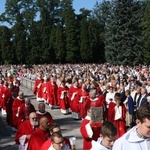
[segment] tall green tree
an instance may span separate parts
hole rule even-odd
[[[5,11],[0,17],[3,22],[5,22],[5,21],[11,25],[12,27],[16,22],[16,18],[19,13],[20,13],[21,7],[21,0],[6,0],[5,7]]]
[[[22,1],[18,0],[6,0],[5,8],[5,12],[2,15],[3,21],[7,21],[11,26],[12,34],[13,35],[11,41],[12,39],[12,47],[15,51],[16,61],[15,63],[25,63],[26,55],[26,32],[27,30],[25,29],[24,20],[25,20],[23,14],[24,9],[25,11]]]
[[[2,26],[0,27],[1,39],[1,44],[0,42],[1,46],[1,55],[2,53],[1,60],[2,60],[1,63],[6,65],[10,64],[15,63],[14,60],[14,52],[12,48],[12,44],[11,41],[12,35],[11,31],[8,27],[4,26]]]
[[[30,48],[30,51],[28,51],[27,60],[27,62],[26,60],[27,64],[38,64],[42,63],[42,61],[41,54],[42,56],[41,47],[41,38],[40,27],[39,23],[35,22],[33,22],[30,28],[30,36],[28,36],[27,42],[28,40],[28,44],[27,46],[29,50]]]
[[[141,9],[141,4],[143,3],[132,0],[113,0],[111,4],[111,13],[110,17],[107,22],[106,27],[106,36],[105,43],[106,55],[106,59],[107,61],[115,64],[132,65],[140,63],[143,59],[143,55],[142,50],[143,48],[142,43],[141,28],[139,25],[141,22],[142,17],[143,13]]]
[[[54,61],[55,55],[53,55],[56,53],[51,51],[55,49],[50,48],[53,47],[50,44],[51,33],[53,29],[59,21],[59,15],[58,17],[59,12],[59,8],[60,2],[59,0],[38,0],[37,3],[40,15],[41,28],[42,32],[41,31],[41,36],[42,48],[41,46],[42,52],[42,56],[43,62],[48,63]],[[54,45],[54,43],[51,44]]]
[[[144,41],[144,51],[143,49],[144,57],[146,62],[150,63],[150,1],[146,0],[145,2],[144,0],[144,7],[143,5],[144,11],[144,15],[142,23],[143,31],[142,30]]]
[[[88,30],[89,30],[89,34],[90,48],[92,51],[92,62],[101,62],[101,63],[105,61],[104,48],[104,43],[103,36],[102,36],[104,28],[103,27],[100,23],[96,22],[98,21],[92,18],[90,18]]]
[[[89,32],[90,48],[92,51],[93,60],[91,61],[96,62],[101,62],[101,63],[105,61],[105,57],[104,42],[104,37],[105,29],[104,29],[106,22],[106,17],[104,13],[106,13],[107,12],[109,8],[107,2],[106,4],[104,3],[100,3],[96,2],[96,3],[91,14],[89,21],[89,29],[88,27]]]
[[[17,62],[15,63],[21,63],[19,64],[25,63],[26,58],[27,56],[26,41],[26,32],[25,27],[23,21],[22,15],[20,14],[18,14],[16,18],[16,22],[13,28],[12,29],[13,35],[14,33],[13,40],[13,47],[15,50],[16,54],[16,58]]]
[[[79,50],[77,38],[76,27],[76,18],[75,18],[76,16],[74,12],[74,10],[72,4],[72,0],[62,0],[61,4],[62,10],[62,18],[64,22],[65,31],[63,32],[65,32],[66,42],[65,41],[66,47],[66,61],[72,63],[78,62],[79,58]]]
[[[66,54],[65,49],[65,42],[64,29],[61,23],[58,23],[55,32],[56,30],[55,39],[55,50],[56,62],[57,60],[60,64],[61,63],[65,62],[65,58]]]
[[[35,18],[37,14],[37,8],[36,1],[38,0],[28,0],[24,1],[20,0],[6,0],[5,7],[5,12],[0,15],[0,19],[1,21],[9,23],[11,26],[15,25],[16,21],[17,21],[16,18],[18,15],[18,14],[22,14],[22,18],[23,17],[26,28],[29,28],[32,23],[32,22]]]
[[[35,21],[36,21],[38,17],[38,13],[37,0],[24,0],[26,1],[21,1],[21,13],[23,17],[24,21],[24,24],[27,31],[29,31],[31,26],[34,22],[35,25]]]
[[[80,10],[81,14],[80,15],[81,18],[80,23],[80,40],[79,38],[80,42],[80,53],[81,59],[83,62],[87,62],[92,61],[92,51],[90,46],[89,35],[88,28],[89,24],[89,20],[88,19],[90,15],[90,11],[89,10],[81,9]]]
[[[49,59],[49,63],[56,63],[55,60],[56,62],[55,53],[56,47],[55,46],[55,42],[56,38],[55,40],[56,34],[56,29],[54,28],[52,28],[50,33],[50,37],[49,42],[50,49],[49,54],[50,52]]]

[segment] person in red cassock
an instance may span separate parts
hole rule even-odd
[[[86,107],[88,98],[87,100],[87,98],[89,95],[89,91],[87,89],[86,84],[83,83],[82,86],[81,90],[80,88],[77,94],[78,104],[79,102],[78,106],[80,115],[81,118],[85,118],[87,114],[87,108]]]
[[[45,117],[47,117],[49,120],[49,122],[51,125],[54,121],[50,113],[45,110],[45,104],[43,103],[39,103],[38,105],[38,109],[40,109],[36,111],[38,120],[40,120],[40,118]]]
[[[125,122],[126,114],[126,108],[124,104],[122,103],[120,97],[121,99],[121,97],[120,93],[115,93],[114,100],[115,100],[115,104],[114,102],[110,102],[109,104],[108,111],[108,120],[112,122],[116,125],[117,129],[117,138],[121,137],[126,131],[126,120]]]
[[[48,80],[46,76],[44,76],[43,80],[44,78],[44,82],[42,84],[42,100],[46,103],[48,104],[47,95],[47,80]]]
[[[4,83],[2,87],[1,88],[1,95],[2,93],[1,101],[2,115],[6,115],[6,108],[7,102],[10,97],[8,96],[10,96],[9,92],[10,94],[9,90],[10,91],[8,87],[8,82],[4,81]]]
[[[14,99],[12,107],[13,119],[13,125],[16,129],[17,128],[20,122],[20,119],[17,117],[19,117],[19,113],[20,107],[23,103],[24,105],[24,94],[21,90],[18,94],[18,97]]]
[[[42,98],[42,85],[43,81],[44,81],[42,77],[42,73],[38,73],[38,76],[36,80],[35,81],[33,92],[36,96],[38,102],[39,101],[43,101]]]
[[[15,98],[17,97],[20,90],[19,86],[20,88],[20,82],[17,78],[17,74],[16,76],[14,76],[13,80],[13,84],[14,92],[13,93],[15,94],[13,94]]]
[[[27,150],[28,144],[28,142],[30,138],[33,133],[34,132],[35,132],[38,127],[38,123],[37,116],[35,112],[31,112],[33,113],[30,113],[29,118],[30,119],[26,120],[20,124],[20,125],[16,134],[15,138],[16,144],[19,144],[19,148],[17,149],[22,150]]]
[[[2,99],[3,91],[2,93],[3,88],[3,84],[4,80],[3,82],[1,75],[0,78],[0,109],[2,106]]]
[[[66,81],[62,80],[60,86],[58,88],[58,100],[62,115],[63,114],[68,114],[69,113],[70,103],[68,94],[68,90],[69,90],[67,86],[65,86],[65,82]]]
[[[57,92],[58,88],[54,77],[51,77],[50,81],[48,81],[46,86],[47,90],[47,100],[49,104],[50,108],[57,108],[58,107],[58,103]]]
[[[87,112],[87,117],[86,115],[85,119],[83,119],[80,127],[80,131],[83,138],[83,150],[90,150],[92,146],[91,142],[93,141],[91,140],[97,141],[97,140],[100,136],[100,131],[102,124],[101,122],[97,122],[97,123],[92,121],[91,118],[91,108],[89,108]]]
[[[39,122],[39,128],[32,134],[30,139],[28,143],[28,147],[27,150],[40,150],[40,149],[44,142],[50,138],[49,129],[49,125],[50,127],[49,121],[47,117],[42,117]]]
[[[88,99],[87,100],[86,108],[95,107],[102,107],[103,113],[103,120],[105,120],[107,115],[106,107],[103,97],[102,99],[100,95],[97,95],[97,90],[95,89],[91,89],[89,95]]]
[[[32,105],[29,98],[25,98],[24,102],[25,100],[25,103],[21,104],[18,114],[18,119],[19,117],[20,121],[25,121],[23,120],[29,119],[29,114],[32,112],[36,112],[34,105]]]
[[[8,88],[7,91],[5,98],[6,98],[6,112],[7,116],[6,117],[6,121],[8,125],[13,126],[13,118],[12,107],[14,99],[13,94],[13,89],[14,91],[13,86],[12,86]]]
[[[13,122],[12,124],[12,105],[13,101],[11,89],[9,87],[8,89],[8,84],[5,80],[4,82],[4,86],[3,84],[3,80],[1,80],[0,83],[0,106],[2,109],[2,115],[5,115],[6,113],[6,121],[8,125],[12,126]]]
[[[97,92],[96,89],[91,89],[89,95],[87,104],[87,108],[94,107],[102,107],[103,105],[103,101],[97,96]]]
[[[73,82],[72,80],[73,84],[69,89],[69,95],[70,103],[70,107],[72,111],[72,117],[75,119],[80,119],[79,110],[78,104],[79,104],[77,96],[77,94],[80,88],[78,86],[78,81],[76,78]]]

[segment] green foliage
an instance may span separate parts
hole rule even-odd
[[[83,9],[79,11],[83,12],[81,14],[80,29],[80,55],[83,62],[87,62],[90,61],[91,63],[92,59],[92,51],[90,47],[89,34],[88,30],[87,30],[89,25],[88,21],[89,22],[87,18],[90,16],[90,12],[89,10],[85,10]]]
[[[127,0],[120,0],[104,1],[101,3],[96,2],[93,10],[88,10],[81,8],[79,14],[75,14],[75,11],[72,6],[73,0],[28,0],[24,1],[20,0],[6,0],[5,9],[4,13],[0,15],[0,22],[6,22],[10,24],[11,28],[4,26],[0,26],[0,59],[3,64],[12,64],[24,63],[28,64],[51,63],[77,63],[104,62],[106,61],[114,64],[133,65],[143,62],[150,63],[150,1],[146,0],[145,1]]]
[[[142,30],[144,41],[144,49],[143,51],[145,59],[146,62],[150,63],[150,1],[147,0],[146,2],[145,0],[145,4],[143,8],[144,8],[144,15],[142,23],[143,30]]]
[[[1,58],[2,62],[0,63],[7,64],[5,65],[15,63],[13,60],[14,60],[14,55],[12,47],[12,44],[10,40],[11,38],[11,34],[12,34],[10,29],[5,26],[1,26],[3,27],[0,27],[1,39],[1,52],[2,56]]]
[[[33,22],[30,28],[30,36],[29,36],[27,41],[28,43],[28,50],[31,50],[29,51],[28,51],[28,55],[27,64],[37,64],[42,63],[41,56],[41,40],[40,36],[41,34],[40,30],[39,26],[40,28],[39,22],[38,24],[35,22]]]
[[[26,34],[25,27],[23,23],[23,19],[21,14],[17,14],[19,15],[16,17],[17,22],[16,23],[12,29],[12,31],[15,36],[13,38],[13,46],[16,52],[16,58],[17,62],[15,63],[21,63],[21,64],[25,62],[26,58]]]
[[[55,43],[55,50],[56,60],[60,61],[58,62],[60,63],[65,61],[65,54],[66,56],[65,49],[65,39],[64,32],[63,28],[59,22],[56,28]]]
[[[69,62],[73,63],[78,62],[79,58],[78,55],[79,57],[79,48],[78,48],[76,39],[77,37],[76,26],[76,22],[74,10],[72,6],[72,0],[62,0],[61,5],[63,9],[62,17],[63,23],[64,21],[65,31],[64,29],[66,42],[65,40],[66,47],[66,61]]]
[[[143,13],[141,9],[142,3],[131,0],[113,0],[111,4],[111,13],[106,25],[106,31],[105,33],[106,37],[105,42],[106,56],[106,60],[109,62],[116,64],[128,65],[132,65],[140,63],[143,59],[143,52],[142,54],[143,49],[142,42],[141,29],[140,25]]]

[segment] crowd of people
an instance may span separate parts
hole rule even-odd
[[[72,118],[76,120],[82,119],[80,130],[83,140],[83,150],[105,150],[103,149],[123,150],[130,149],[121,143],[125,140],[127,144],[134,149],[134,145],[137,150],[143,148],[149,150],[150,146],[149,139],[150,141],[150,109],[149,105],[150,101],[150,66],[143,65],[135,66],[119,66],[107,63],[103,64],[66,64],[38,65],[28,66],[24,65],[18,66],[1,66],[0,83],[0,106],[2,115],[7,115],[7,123],[11,126],[13,130],[16,130],[16,136],[15,140],[20,149],[38,150],[42,149],[44,143],[47,142],[48,147],[46,149],[56,150],[61,149],[68,150],[66,149],[71,149],[71,145],[60,132],[53,132],[49,129],[56,125],[56,129],[61,127],[56,124],[50,113],[45,110],[45,105],[48,105],[52,109],[60,109],[60,112],[65,115],[72,114]],[[21,78],[26,78],[35,82],[33,91],[39,104],[37,111],[31,103],[29,98],[24,98],[24,93],[18,89],[21,84]],[[93,119],[94,111],[102,113],[96,119]]]

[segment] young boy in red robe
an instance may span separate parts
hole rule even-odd
[[[117,138],[121,137],[126,131],[126,123],[125,119],[126,115],[126,109],[125,105],[121,102],[121,97],[120,93],[115,93],[115,94],[114,98],[115,102],[111,102],[109,103],[108,112],[108,120],[112,122],[116,125],[117,129]]]

